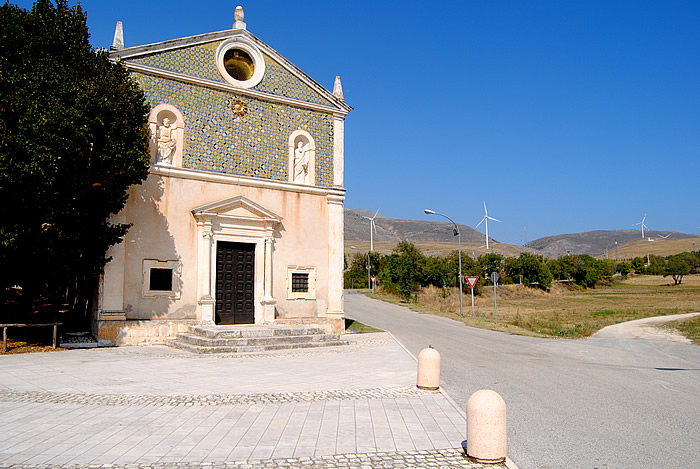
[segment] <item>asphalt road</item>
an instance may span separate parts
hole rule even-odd
[[[471,328],[452,320],[413,312],[407,308],[370,299],[353,291],[345,291],[345,309],[347,317],[390,332],[415,356],[430,344],[441,353],[441,385],[457,403],[464,406],[472,393],[483,388],[496,390],[506,401],[508,424],[508,454],[521,469],[540,468],[700,468],[700,347],[664,340],[648,340],[633,338],[592,338],[580,340],[539,339]]]

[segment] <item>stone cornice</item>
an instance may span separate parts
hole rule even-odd
[[[344,200],[346,189],[337,187],[319,187],[280,181],[266,180],[251,177],[210,172],[206,171],[152,164],[150,168],[149,172],[154,175],[216,183],[268,189],[278,190],[330,197],[340,201]]]

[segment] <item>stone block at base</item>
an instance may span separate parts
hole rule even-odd
[[[101,320],[97,322],[97,332],[99,343],[107,345],[163,345],[176,337],[178,333],[188,331],[190,326],[200,324],[200,321],[192,320],[175,321],[171,320],[142,320],[108,321]]]
[[[345,334],[345,326],[344,315],[327,315],[326,317],[304,318],[277,318],[274,323],[280,325],[301,326],[322,328],[328,334]]]

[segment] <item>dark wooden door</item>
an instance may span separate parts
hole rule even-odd
[[[216,281],[216,324],[226,325],[237,324],[254,324],[254,263],[255,245],[245,243],[217,242]]]

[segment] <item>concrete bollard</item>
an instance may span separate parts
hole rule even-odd
[[[483,389],[472,394],[467,403],[467,456],[481,463],[499,464],[505,461],[507,446],[506,411],[505,402],[499,394],[491,390]]]
[[[421,389],[436,390],[439,388],[440,378],[440,354],[431,345],[428,348],[424,349],[419,353],[418,358],[417,387]]]

